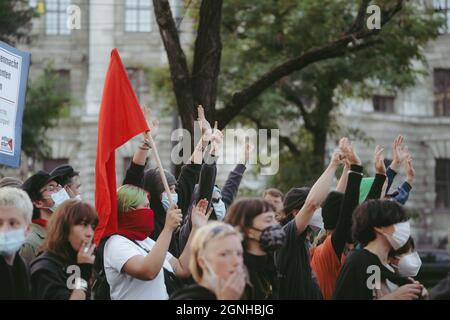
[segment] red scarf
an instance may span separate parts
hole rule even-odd
[[[143,208],[119,214],[118,219],[118,230],[117,234],[121,235],[129,239],[134,240],[142,241],[148,237],[153,233],[154,229],[154,213],[152,209],[147,208]]]
[[[38,225],[44,228],[45,229],[47,228],[47,224],[48,220],[40,218],[36,219],[33,219],[32,221],[33,223]]]

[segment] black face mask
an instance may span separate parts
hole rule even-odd
[[[261,236],[259,242],[263,250],[268,253],[273,252],[279,249],[284,245],[286,238],[286,234],[283,228],[279,225],[272,225],[262,230],[252,227],[254,229],[261,232]]]

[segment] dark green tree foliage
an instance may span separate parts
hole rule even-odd
[[[57,119],[61,116],[61,112],[67,107],[70,102],[70,95],[66,92],[60,91],[61,83],[61,78],[55,73],[50,64],[45,68],[40,76],[33,80],[29,81],[27,90],[26,103],[24,111],[22,133],[22,150],[28,156],[32,156],[36,159],[42,159],[49,155],[50,150],[45,133],[50,128],[54,127],[57,123]]]
[[[32,18],[35,14],[33,9],[29,8],[28,3],[30,1],[22,0],[0,0],[0,41],[13,45],[17,40],[28,39],[28,33]]]

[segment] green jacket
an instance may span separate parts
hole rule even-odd
[[[47,230],[38,224],[32,223],[31,226],[31,231],[25,242],[20,249],[19,253],[24,260],[29,266],[30,262],[42,251],[41,245],[42,247],[43,242],[47,235]]]

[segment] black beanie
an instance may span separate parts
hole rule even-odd
[[[163,183],[160,176],[159,170],[156,168],[149,170],[145,172],[144,177],[144,189],[149,192],[152,196],[156,195],[157,197],[164,192],[165,192]],[[165,175],[169,186],[178,184],[173,174],[166,170],[164,170]]]
[[[294,210],[298,210],[302,208],[309,193],[310,189],[309,187],[302,187],[300,188],[292,188],[286,195],[283,204],[283,210],[286,215],[288,215]]]
[[[331,191],[325,200],[322,205],[322,216],[325,230],[330,230],[335,229],[339,216],[339,214],[344,195],[343,193],[335,191]]]

